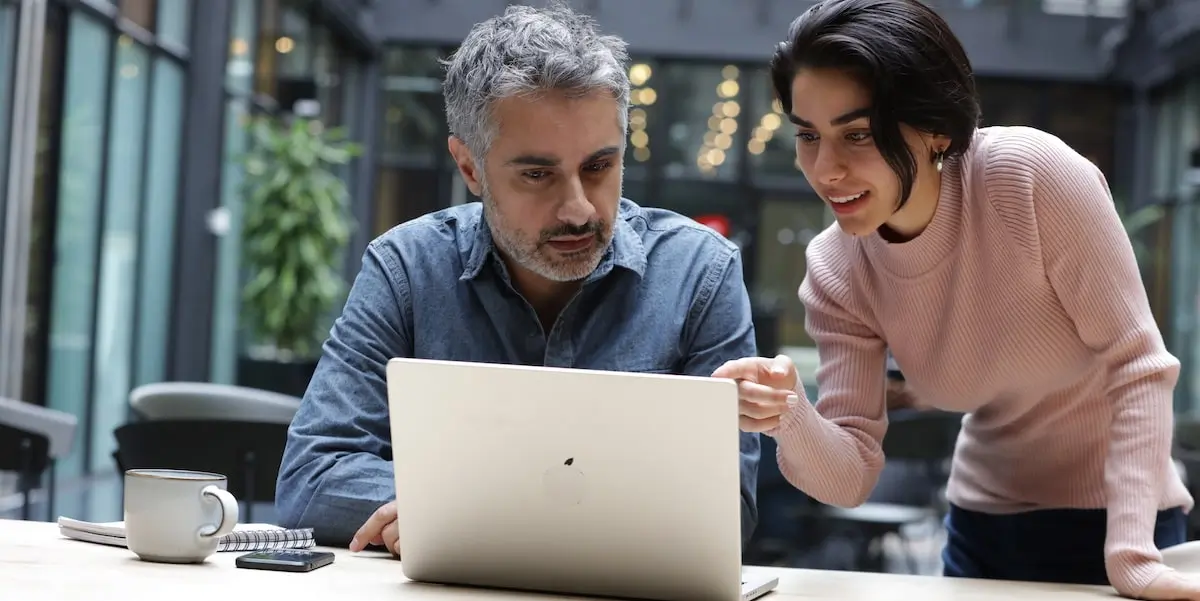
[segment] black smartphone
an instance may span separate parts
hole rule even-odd
[[[273,550],[248,553],[237,557],[235,563],[236,567],[241,568],[293,572],[309,572],[333,563],[335,555],[331,552],[303,550]]]

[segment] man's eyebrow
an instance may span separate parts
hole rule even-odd
[[[558,167],[562,161],[555,157],[532,154],[525,154],[513,158],[506,162],[506,165],[519,166]],[[598,150],[589,155],[584,161],[585,164],[604,158],[610,157],[619,154],[620,150],[619,146],[606,146]]]
[[[561,161],[556,158],[546,156],[534,155],[520,155],[506,162],[507,165],[533,166],[552,167],[559,165]]]

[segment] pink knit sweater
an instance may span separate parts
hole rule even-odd
[[[1131,247],[1100,170],[1057,138],[1031,128],[980,129],[968,155],[946,164],[936,213],[926,231],[908,243],[888,244],[876,234],[856,239],[831,226],[807,248],[807,274],[799,292],[807,310],[807,327],[819,349],[818,403],[798,402],[769,435],[777,439],[779,467],[791,483],[825,504],[853,507],[866,501],[885,461],[880,446],[887,427],[884,396],[885,348],[890,348],[915,395],[937,408],[966,413],[948,487],[949,500],[960,507],[983,512],[1008,513],[1041,508],[1108,508],[1106,564],[1111,583],[1121,594],[1136,595],[1165,569],[1152,539],[1157,510],[1181,506],[1190,511],[1193,502],[1174,469],[1169,455],[1173,429],[1172,394],[1180,363],[1167,352],[1151,313]]]

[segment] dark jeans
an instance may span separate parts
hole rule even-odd
[[[1106,532],[1106,511],[1102,509],[1091,510],[1071,509],[1038,510],[1008,515],[996,515],[970,511],[952,505],[945,521],[948,539],[942,555],[945,576],[1063,583],[1108,585],[1103,552]],[[1156,547],[1162,549],[1186,542],[1186,515],[1180,507],[1158,512],[1154,536]]]

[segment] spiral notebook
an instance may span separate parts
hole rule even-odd
[[[218,544],[218,552],[235,551],[254,551],[278,549],[300,549],[309,548],[315,545],[312,528],[289,529],[267,524],[238,524],[231,533],[221,538]],[[61,534],[66,537],[82,541],[113,546],[127,547],[123,522],[88,522],[60,516],[57,521]]]

